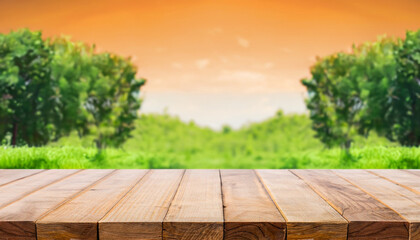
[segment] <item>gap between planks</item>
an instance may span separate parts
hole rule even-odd
[[[185,170],[150,170],[148,174],[144,176],[139,183],[104,216],[99,222],[99,235],[100,239],[155,239],[162,239],[163,221],[184,175]]]
[[[26,170],[18,169],[3,169],[1,170],[0,171],[0,187],[10,184],[14,182],[40,173],[47,170],[41,169],[24,169]]]
[[[392,239],[409,239],[409,223],[392,209],[378,201],[366,192],[350,183],[346,180],[332,172],[332,170],[291,170],[297,175],[304,180],[325,199],[344,217],[349,221],[348,239],[383,239],[387,238]]]
[[[105,176],[111,173],[113,170],[83,170],[75,174],[35,192],[17,201],[16,201],[4,208],[0,209],[0,235],[13,239],[17,238],[20,239],[29,239],[36,238],[36,221],[72,199],[84,190]],[[23,209],[29,209],[32,211],[20,211]]]
[[[357,186],[385,205],[392,209],[409,222],[409,239],[420,239],[420,195],[414,193],[399,185],[364,170],[353,170],[350,172],[347,170],[335,170],[334,172],[344,178],[345,178],[353,184]],[[416,180],[420,181],[420,177]]]
[[[398,182],[380,174],[369,171],[368,174],[379,177],[398,186],[403,187],[417,194],[419,193],[416,189],[419,185],[414,182],[402,183]],[[387,204],[368,191],[357,185],[344,177],[339,175],[336,171],[331,171],[335,175],[371,197],[396,213],[401,216],[397,211]],[[108,216],[110,212],[114,210],[118,204],[124,200],[133,190],[137,186],[141,183],[143,179],[150,174],[150,170],[142,177],[127,191],[120,198],[111,208],[106,211],[102,218],[97,221],[98,222]],[[276,204],[274,197],[270,193],[268,187],[264,184],[262,179],[257,170],[253,170],[256,175],[258,180],[263,187],[263,188],[282,216],[287,220],[287,213],[283,211],[281,206]],[[220,184],[220,194],[222,205],[222,215],[223,229],[226,229],[225,208],[223,186],[224,188],[221,170],[218,170],[218,177]],[[58,208],[73,200],[88,191],[89,189],[103,181],[115,173],[115,170],[109,174],[68,199],[57,207]],[[25,197],[54,184],[56,184],[80,172],[79,170],[60,179],[54,181],[31,192],[12,202],[13,203],[20,200]],[[184,180],[185,173],[185,169],[182,176],[170,201],[169,207],[165,214],[164,220],[165,219],[172,205],[174,198],[178,194],[181,184]],[[305,184],[321,198],[327,202],[331,207],[338,211],[334,204],[327,199],[306,181]],[[2,185],[0,187],[6,186],[11,183],[37,175],[46,171],[41,171],[12,181]],[[407,174],[418,177],[417,172],[415,173],[404,171],[400,171]],[[303,179],[292,171],[286,170],[300,179]],[[97,224],[96,230],[99,237],[99,224]],[[161,223],[163,234],[163,228],[164,222]],[[409,187],[411,183],[413,186]],[[305,171],[311,171],[310,169]],[[405,219],[404,216],[401,217]]]
[[[46,239],[98,239],[98,222],[112,207],[144,177],[148,170],[117,170],[75,198],[51,212],[41,219],[37,221],[37,235],[39,240]]]

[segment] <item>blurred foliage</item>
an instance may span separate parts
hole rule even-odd
[[[399,143],[406,145],[419,145],[420,133],[420,69],[420,33],[408,32],[405,41],[383,38],[374,43],[368,43],[353,48],[352,53],[338,53],[321,59],[311,68],[312,78],[301,80],[307,88],[309,97],[307,103],[311,115],[286,115],[280,110],[271,118],[263,122],[250,124],[239,129],[224,126],[218,131],[198,126],[193,122],[185,123],[170,115],[144,114],[138,117],[137,112],[141,104],[139,92],[146,80],[136,78],[136,70],[131,61],[109,53],[95,53],[95,48],[81,43],[74,43],[65,38],[42,39],[41,33],[23,30],[0,36],[0,139],[1,143],[0,168],[420,168],[420,147],[401,147]],[[15,148],[9,145],[22,145]]]
[[[9,135],[11,139],[12,144],[25,143],[32,145],[42,145],[46,143],[54,136],[55,128],[55,119],[59,117],[59,112],[57,111],[58,101],[58,83],[51,80],[51,71],[50,66],[53,59],[51,48],[43,41],[39,32],[20,31],[4,35],[0,34],[0,141]]]
[[[77,131],[80,137],[87,134],[95,135],[96,147],[101,148],[108,146],[120,146],[129,136],[134,127],[134,121],[137,117],[137,112],[140,107],[139,91],[145,80],[136,78],[136,69],[130,60],[108,53],[95,53],[95,48],[79,43],[74,43],[65,38],[43,39],[40,32],[32,32],[28,30],[22,30],[8,34],[0,34],[0,141],[7,142],[12,145],[22,145],[37,146],[44,145],[51,141],[55,141],[73,131]]]
[[[397,141],[404,145],[420,145],[420,63],[420,31],[416,32],[408,32],[405,40],[396,40],[388,38],[383,38],[373,43],[368,43],[353,48],[352,53],[338,53],[320,59],[311,69],[311,78],[302,80],[303,85],[307,88],[308,94],[307,106],[309,110],[313,128],[316,132],[316,136],[329,147],[338,146],[349,149],[356,135],[369,136],[371,129],[393,141]]]
[[[50,144],[46,147],[36,148],[25,147],[11,148],[6,147],[0,150],[0,168],[275,168],[420,168],[420,148],[401,147],[397,144],[372,134],[367,138],[356,136],[349,154],[337,147],[328,149],[314,136],[315,132],[311,128],[311,121],[306,115],[277,115],[261,123],[254,123],[237,130],[232,129],[228,132],[222,130],[218,131],[198,126],[193,123],[184,123],[177,118],[166,115],[146,114],[135,121],[136,127],[132,134],[133,138],[124,143],[121,148],[109,148],[99,152],[95,148],[95,144],[91,142],[95,137],[87,135],[80,140],[75,132],[70,135]]]
[[[420,31],[415,32],[408,32],[406,38],[398,48],[396,53],[397,67],[397,78],[391,82],[390,91],[391,91],[390,106],[387,110],[386,120],[390,127],[385,129],[386,135],[391,139],[396,140],[405,145],[420,145]]]

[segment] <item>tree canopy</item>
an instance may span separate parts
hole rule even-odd
[[[0,34],[0,141],[9,141],[13,145],[19,145],[39,146],[58,139],[75,130],[82,136],[89,133],[94,135],[96,144],[100,148],[107,146],[119,146],[129,137],[130,131],[134,128],[134,124],[141,102],[139,95],[140,89],[146,81],[136,77],[137,70],[130,60],[110,53],[95,53],[95,47],[73,42],[65,38],[55,38],[43,39],[41,32],[33,32],[25,29],[7,34]]]
[[[399,142],[404,145],[420,145],[420,139],[420,31],[414,32],[408,31],[404,40],[399,39],[383,38],[373,43],[367,43],[360,46],[354,46],[351,53],[339,53],[318,59],[316,64],[311,69],[311,78],[301,80],[308,92],[307,106],[310,111],[310,116],[313,122],[312,126],[316,132],[316,136],[329,147],[337,145],[349,148],[353,139],[357,135],[367,136],[372,129],[391,140]]]

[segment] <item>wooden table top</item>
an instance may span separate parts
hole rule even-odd
[[[192,239],[338,239],[420,239],[420,170],[181,170],[114,170],[110,169],[96,170],[17,170],[5,169],[0,171],[0,239]]]

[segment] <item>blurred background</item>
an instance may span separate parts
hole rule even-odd
[[[310,66],[314,64],[317,56],[325,56],[338,51],[350,51],[352,45],[376,40],[381,35],[404,37],[406,30],[417,30],[420,26],[420,2],[416,0],[298,0],[294,1],[274,0],[127,0],[58,1],[50,0],[0,0],[0,32],[5,33],[22,28],[41,30],[46,37],[65,35],[74,40],[96,45],[98,51],[109,51],[126,57],[131,56],[134,63],[138,68],[138,75],[149,80],[142,90],[144,101],[141,109],[143,113],[161,113],[165,111],[186,121],[194,120],[197,124],[218,129],[227,124],[236,129],[247,123],[263,120],[273,115],[280,108],[286,113],[304,113],[306,109],[304,103],[305,89],[299,80],[310,75]]]
[[[113,0],[67,1],[45,0],[0,0],[0,168],[420,168],[420,0]]]

